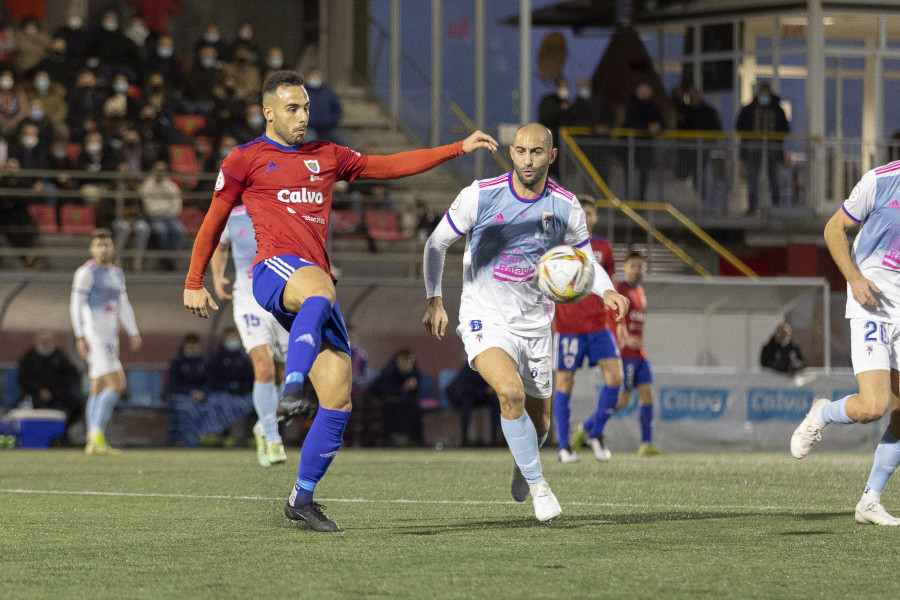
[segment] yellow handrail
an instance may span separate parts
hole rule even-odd
[[[634,209],[655,210],[662,210],[668,213],[698,238],[710,247],[746,277],[757,279],[757,274],[744,263],[711,237],[673,206],[667,203],[637,202],[625,202],[615,196],[572,137],[572,133],[589,133],[588,128],[570,128],[562,127],[560,131],[560,138],[565,142],[591,178],[605,196],[604,205],[619,209],[687,264],[704,277],[711,278],[712,274],[686,252],[637,213]]]

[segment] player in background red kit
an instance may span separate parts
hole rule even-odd
[[[603,441],[602,431],[606,421],[615,409],[623,376],[623,367],[617,343],[611,328],[615,326],[615,315],[610,318],[602,298],[595,295],[591,295],[574,305],[557,304],[553,327],[554,335],[554,347],[557,357],[555,368],[556,388],[553,404],[559,444],[559,461],[565,463],[576,462],[580,459],[569,442],[570,424],[570,396],[574,385],[575,373],[583,364],[586,357],[590,366],[598,365],[603,373],[605,385],[599,396],[597,410],[580,428],[579,437],[586,437],[593,450],[596,460],[609,461],[610,453]],[[615,274],[615,264],[612,247],[606,239],[591,235],[590,244],[598,262],[611,277]],[[588,196],[579,196],[579,201],[584,211],[588,232],[592,233],[598,219],[595,200]],[[595,434],[594,427],[601,433]]]
[[[284,399],[299,393],[307,376],[315,389],[321,404],[302,448],[298,478],[284,512],[293,521],[305,520],[314,531],[339,531],[337,523],[323,514],[321,505],[313,501],[313,491],[339,449],[350,412],[351,366],[346,328],[335,295],[334,279],[325,247],[330,218],[332,186],[338,180],[397,178],[423,172],[459,155],[481,148],[496,151],[497,141],[478,130],[464,140],[450,145],[383,156],[366,156],[324,140],[304,144],[310,106],[302,75],[293,71],[278,71],[267,78],[262,89],[266,134],[233,150],[222,164],[212,202],[195,241],[184,292],[184,305],[193,313],[206,319],[208,306],[218,308],[203,284],[204,273],[234,204],[243,200],[255,228],[258,248],[253,271],[253,293],[258,303],[272,313],[291,334],[286,358]]]
[[[617,284],[617,291],[630,300],[629,308],[623,320],[618,324],[617,337],[621,350],[625,375],[622,389],[616,409],[618,410],[627,406],[633,390],[637,389],[641,432],[641,443],[638,450],[638,455],[643,457],[657,455],[661,452],[653,445],[652,423],[653,413],[653,379],[649,361],[643,343],[643,332],[647,302],[645,292],[641,282],[646,270],[646,264],[643,255],[638,252],[631,252],[627,257],[623,268],[625,280]]]

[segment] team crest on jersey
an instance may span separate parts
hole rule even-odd
[[[304,160],[304,163],[308,170],[313,173],[318,174],[320,170],[319,164],[317,158],[312,160]]]
[[[223,189],[225,181],[224,178],[224,172],[220,169],[216,182],[215,187],[215,191],[219,191]]]
[[[552,221],[554,215],[550,212],[543,212],[542,217],[542,224],[544,231],[548,230]]]

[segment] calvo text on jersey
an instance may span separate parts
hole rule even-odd
[[[278,200],[285,203],[311,203],[322,204],[324,200],[322,192],[308,191],[305,187],[298,191],[294,191],[285,189],[280,190],[277,195]]]

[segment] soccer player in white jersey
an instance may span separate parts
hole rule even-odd
[[[260,306],[252,294],[252,271],[257,248],[253,225],[244,205],[239,205],[232,210],[210,263],[215,293],[221,299],[232,299],[225,287],[231,282],[224,275],[230,247],[235,269],[235,278],[233,289],[233,312],[235,324],[245,349],[250,356],[254,372],[253,402],[259,418],[253,429],[257,449],[257,461],[264,467],[285,462],[287,458],[278,429],[276,414],[279,403],[279,387],[284,375],[284,363],[289,334],[270,313]]]
[[[466,236],[463,288],[457,332],[463,340],[469,363],[498,394],[501,410],[501,426],[515,462],[510,489],[515,500],[523,503],[530,491],[537,519],[544,522],[561,515],[561,507],[543,476],[538,448],[547,437],[550,423],[552,384],[551,375],[553,303],[541,296],[535,277],[537,263],[546,250],[564,243],[583,248],[590,243],[584,215],[576,197],[548,178],[548,170],[556,155],[549,129],[533,122],[518,129],[510,151],[515,171],[490,180],[477,181],[461,191],[425,245],[424,271],[428,301],[423,323],[427,331],[440,341],[448,323],[441,296],[441,279],[447,248],[460,237]],[[616,292],[607,274],[596,262],[592,252],[587,252],[596,274],[592,291],[604,298],[606,305],[624,315],[628,301]]]
[[[113,264],[114,248],[110,230],[98,229],[92,233],[89,251],[92,258],[76,270],[71,293],[70,312],[78,352],[89,366],[90,393],[86,408],[87,440],[85,450],[86,454],[107,454],[118,453],[106,443],[104,432],[115,405],[126,388],[126,378],[119,356],[119,322],[129,336],[131,351],[139,350],[142,341],[138,331],[133,310],[128,298],[122,270]]]
[[[891,410],[890,421],[875,451],[873,467],[855,512],[857,523],[898,526],[900,519],[889,515],[881,503],[881,495],[889,479],[900,464],[900,348],[900,202],[900,162],[894,162],[867,172],[826,225],[824,235],[830,254],[849,284],[845,316],[849,319],[852,363],[860,391],[833,402],[826,399],[817,399],[791,438],[791,453],[795,458],[802,459],[821,438],[822,430],[830,423],[868,423],[879,419]],[[846,232],[860,226],[851,250],[848,244]]]

